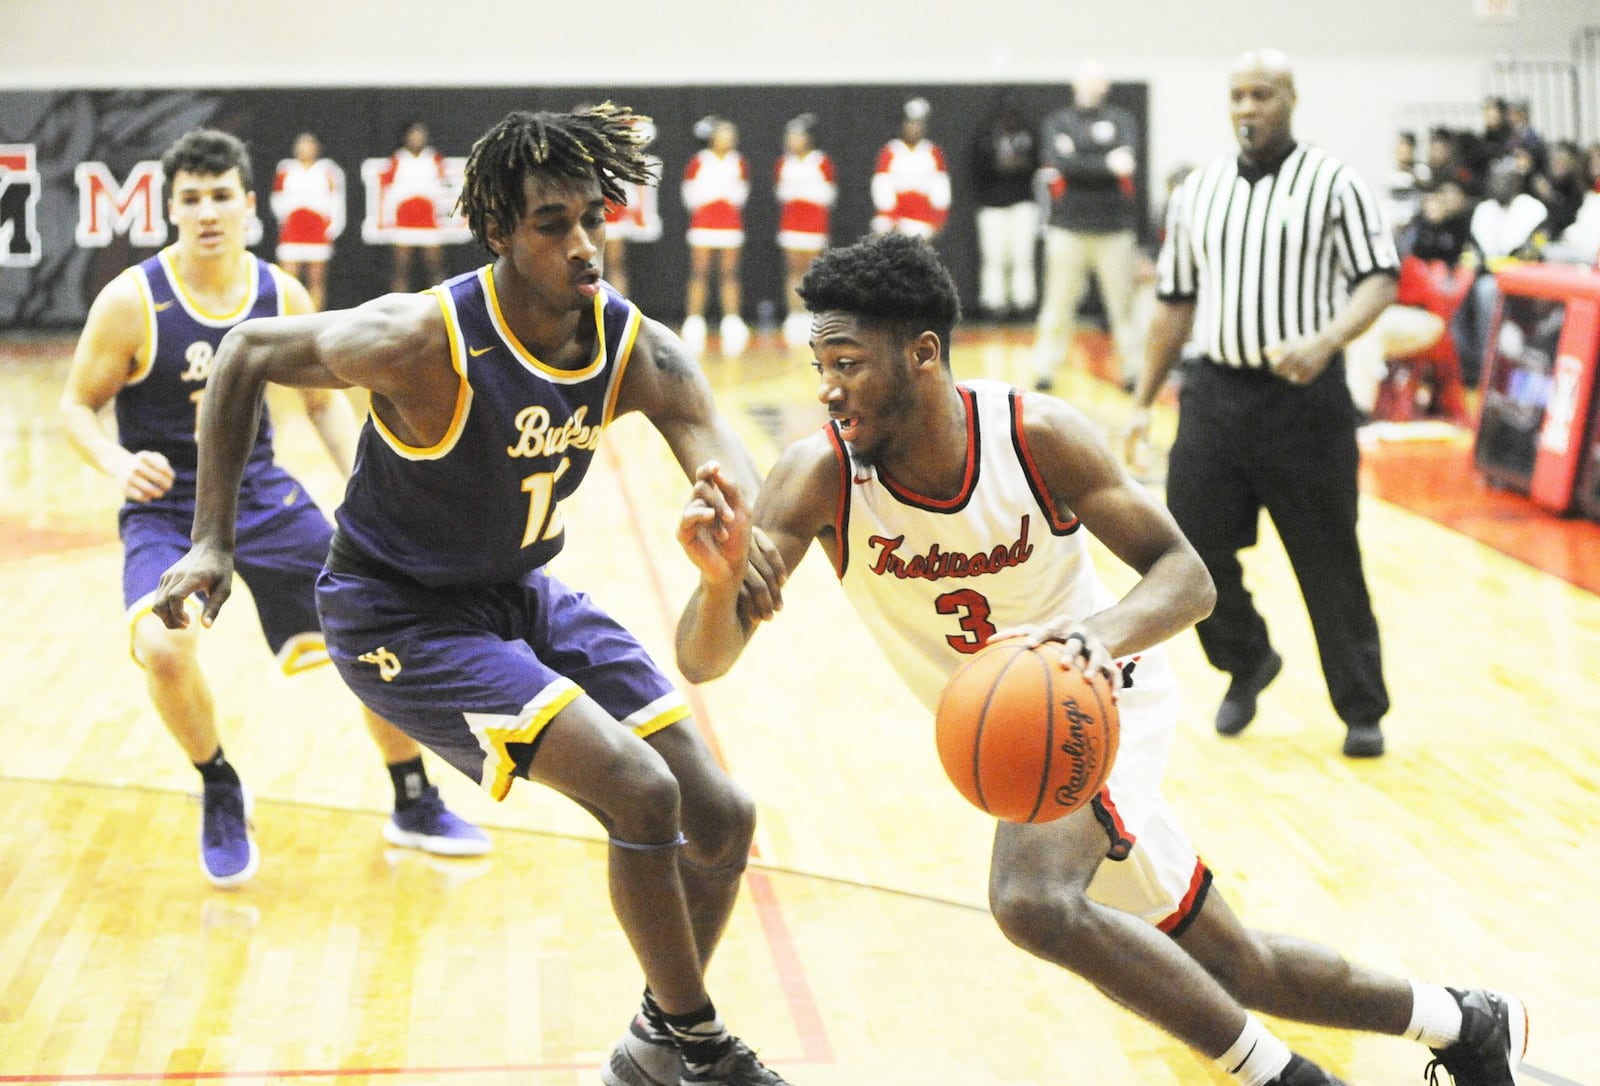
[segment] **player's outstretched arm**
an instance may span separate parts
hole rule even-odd
[[[191,551],[163,575],[151,610],[170,628],[183,628],[189,620],[183,604],[190,595],[203,592],[207,597],[202,623],[209,626],[230,594],[239,485],[258,430],[266,382],[306,385],[307,357],[314,354],[317,331],[339,315],[325,315],[263,318],[244,322],[227,333],[217,351],[199,411],[197,489]]]
[[[1125,657],[1167,640],[1209,615],[1215,601],[1215,587],[1205,565],[1163,505],[1129,475],[1090,422],[1070,406],[1051,397],[1028,396],[1024,408],[1024,432],[1030,456],[1037,465],[1060,517],[1078,516],[1083,526],[1119,559],[1141,575],[1140,580],[1114,605],[1094,616],[1074,616],[1116,657]]]
[[[645,415],[662,435],[689,481],[696,482],[701,467],[714,461],[720,468],[720,477],[736,489],[746,505],[754,505],[762,478],[748,449],[724,416],[719,412],[702,370],[679,338],[659,322],[644,319],[618,398],[617,414],[636,410]],[[776,553],[763,535],[756,534],[746,567],[747,603],[755,608],[758,619],[769,619],[781,606],[781,588],[784,572]]]
[[[727,673],[761,621],[770,618],[751,597],[751,542],[764,543],[772,553],[759,561],[772,565],[782,579],[802,560],[812,540],[821,538],[825,548],[834,544],[831,516],[838,503],[839,474],[830,448],[820,435],[794,444],[782,455],[765,483],[753,514],[747,512],[740,491],[711,463],[697,471],[694,491],[680,521],[679,540],[701,573],[701,582],[687,604],[678,624],[676,643],[678,668],[690,682],[705,682]]]
[[[184,601],[198,591],[208,595],[202,621],[209,626],[230,593],[239,484],[257,433],[265,386],[269,382],[300,388],[338,389],[361,383],[377,394],[391,395],[402,413],[410,400],[429,391],[429,379],[441,367],[426,348],[436,337],[437,303],[425,295],[389,296],[350,310],[244,321],[229,332],[218,349],[200,408],[196,505],[190,552],[163,575],[152,610],[171,629],[187,625]],[[446,356],[441,369],[451,372]]]

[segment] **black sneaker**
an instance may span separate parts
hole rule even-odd
[[[1299,1055],[1291,1054],[1290,1063],[1266,1086],[1346,1086],[1346,1084]]]
[[[765,1067],[750,1048],[738,1038],[733,1038],[726,1054],[708,1069],[698,1071],[686,1065],[680,1080],[680,1086],[790,1086],[787,1082],[775,1072]]]
[[[1460,1038],[1448,1047],[1432,1050],[1435,1057],[1423,1071],[1433,1086],[1439,1086],[1438,1071],[1442,1069],[1449,1074],[1454,1086],[1520,1086],[1516,1072],[1526,1051],[1529,1018],[1523,1005],[1511,995],[1484,989],[1465,990],[1449,989],[1461,1007],[1463,1018]]]

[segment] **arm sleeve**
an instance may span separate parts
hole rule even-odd
[[[1386,227],[1377,201],[1360,176],[1346,165],[1341,168],[1340,176],[1333,189],[1333,229],[1338,231],[1336,241],[1347,276],[1353,283],[1379,272],[1398,274],[1399,263],[1392,235]]]

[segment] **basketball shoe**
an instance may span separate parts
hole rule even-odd
[[[253,877],[259,867],[259,852],[250,832],[249,820],[252,803],[251,798],[240,782],[207,782],[203,789],[200,852],[201,869],[214,887],[229,888],[241,885]]]
[[[686,1064],[680,1079],[681,1086],[790,1086],[780,1075],[763,1065],[754,1052],[740,1039],[732,1037],[724,1055],[713,1064],[703,1068]]]
[[[417,800],[403,809],[397,807],[384,825],[382,833],[385,841],[392,845],[418,849],[435,855],[454,856],[476,856],[489,852],[490,841],[482,829],[462,819],[449,810],[440,796],[436,785],[429,785]]]
[[[1483,989],[1463,990],[1449,989],[1462,1008],[1462,1027],[1459,1039],[1448,1047],[1432,1049],[1435,1057],[1423,1071],[1434,1086],[1439,1086],[1438,1070],[1444,1070],[1456,1086],[1518,1086],[1517,1070],[1525,1054],[1528,1034],[1528,1020],[1525,1007],[1512,996]]]
[[[1346,1084],[1297,1054],[1291,1054],[1290,1062],[1282,1071],[1269,1082],[1266,1086],[1346,1086]]]
[[[636,1014],[627,1031],[614,1047],[607,1062],[601,1068],[601,1080],[608,1086],[678,1086],[684,1073],[684,1063],[677,1048],[670,1039],[651,1028],[644,1014]]]

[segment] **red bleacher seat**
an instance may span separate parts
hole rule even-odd
[[[1476,273],[1470,268],[1452,267],[1442,261],[1425,261],[1409,255],[1402,260],[1396,303],[1424,308],[1442,319],[1446,330],[1432,345],[1403,357],[1389,359],[1388,373],[1381,384],[1373,416],[1392,421],[1407,421],[1417,416],[1419,396],[1425,381],[1433,386],[1431,408],[1458,425],[1469,426],[1470,422],[1458,355],[1449,328],[1452,320],[1472,286]]]

